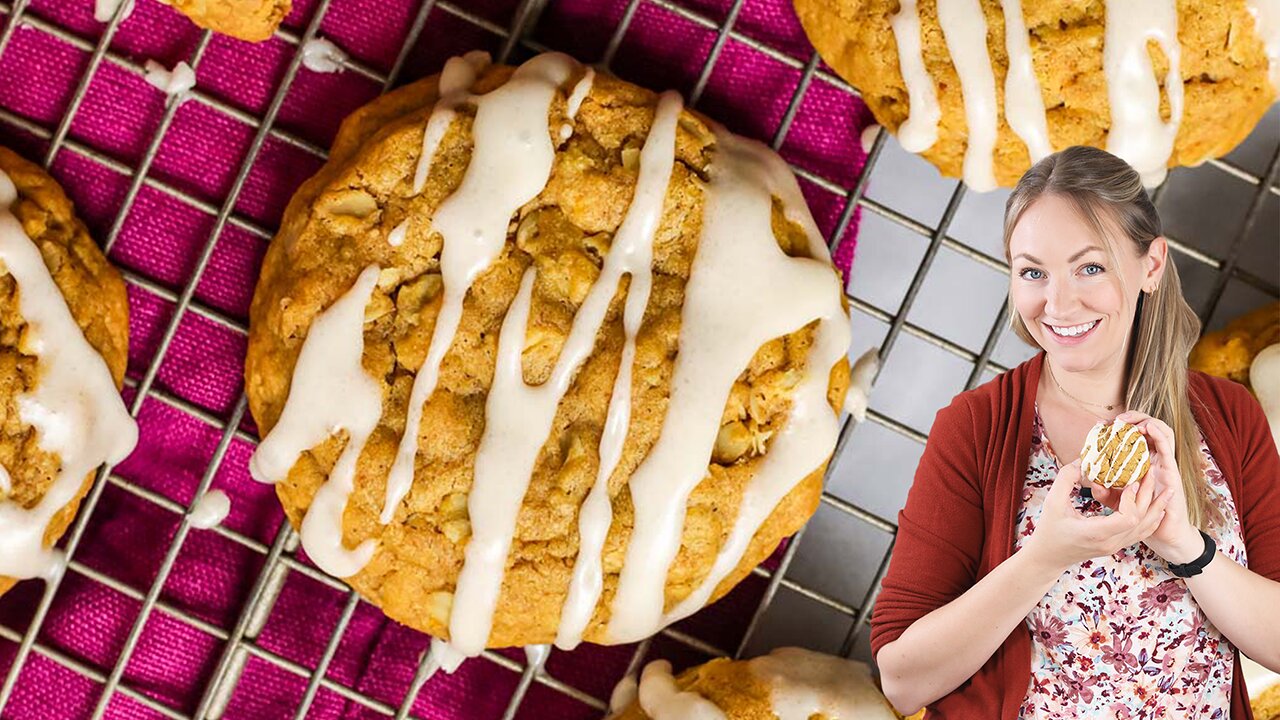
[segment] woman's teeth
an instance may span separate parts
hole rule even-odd
[[[1090,330],[1099,322],[1095,320],[1091,322],[1083,324],[1065,327],[1049,325],[1050,329],[1057,335],[1064,337],[1072,337],[1081,335]]]

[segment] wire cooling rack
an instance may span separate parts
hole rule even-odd
[[[337,695],[371,716],[414,717],[413,711],[431,698],[425,656],[398,704],[340,683],[326,674],[361,599],[296,556],[298,537],[285,522],[269,544],[221,526],[215,532],[263,557],[261,567],[232,627],[226,629],[164,601],[161,592],[190,533],[187,504],[133,482],[104,467],[65,540],[69,573],[103,585],[140,605],[115,663],[92,664],[39,639],[66,575],[47,583],[24,627],[0,626],[0,641],[15,645],[0,691],[0,717],[13,698],[33,653],[95,683],[99,694],[91,717],[109,716],[113,697],[124,696],[159,716],[171,718],[220,718],[254,658],[307,681],[300,702],[282,714],[305,718],[321,690]],[[30,0],[0,0],[0,57],[20,27],[52,37],[89,57],[68,104],[52,126],[0,107],[0,131],[7,125],[44,141],[43,165],[51,166],[61,153],[72,153],[131,180],[102,244],[110,253],[141,190],[146,187],[214,218],[213,228],[178,291],[142,273],[125,271],[126,282],[175,306],[154,355],[139,377],[127,380],[134,415],[149,398],[217,429],[219,440],[192,497],[199,498],[208,490],[233,441],[256,444],[256,437],[244,427],[246,404],[242,394],[225,418],[156,385],[157,376],[183,319],[192,314],[242,336],[248,331],[243,321],[195,297],[223,229],[231,227],[265,240],[274,230],[237,212],[237,201],[268,138],[323,159],[324,148],[278,127],[277,119],[301,66],[300,46],[318,35],[327,12],[343,0],[318,0],[311,9],[301,33],[282,28],[275,36],[289,47],[288,66],[261,113],[248,112],[197,88],[188,98],[251,128],[253,136],[228,192],[215,204],[148,175],[181,103],[170,100],[150,141],[135,166],[73,138],[70,131],[96,73],[107,63],[137,75],[141,65],[111,47],[121,17],[114,18],[97,37],[88,37],[32,11]],[[888,326],[878,352],[883,365],[894,361],[890,354],[904,332],[961,359],[971,367],[965,388],[977,386],[987,374],[1007,369],[992,357],[1009,319],[1003,302],[979,348],[970,348],[907,319],[939,250],[945,247],[999,273],[1008,273],[1003,260],[947,234],[967,190],[957,183],[936,222],[922,220],[866,196],[887,142],[885,133],[878,133],[853,181],[842,182],[793,164],[796,174],[839,205],[838,217],[828,237],[833,247],[846,236],[859,213],[873,213],[927,239],[927,246],[897,307],[880,307],[847,292],[852,308]],[[734,0],[720,13],[688,0],[618,0],[609,9],[617,19],[599,58],[579,57],[609,69],[639,11],[656,8],[715,35],[686,100],[697,107],[729,42],[800,72],[799,79],[770,137],[761,137],[780,149],[815,82],[856,96],[856,90],[829,72],[810,48],[781,50],[735,28],[747,0]],[[76,552],[108,485],[174,514],[180,521],[151,585],[138,588],[77,560]],[[889,541],[866,593],[856,606],[787,577],[804,531],[799,532],[781,555],[753,572],[764,585],[749,621],[734,647],[720,647],[683,630],[668,628],[660,636],[705,656],[741,656],[780,591],[796,593],[852,620],[840,651],[849,656],[866,624],[892,550],[894,521],[828,492],[822,504],[882,533]],[[222,643],[222,653],[202,679],[202,693],[194,709],[173,707],[125,681],[125,673],[149,618],[158,612]],[[557,0],[523,0],[501,23],[454,2],[423,0],[417,7],[402,46],[386,73],[352,60],[345,68],[383,91],[397,84],[414,46],[431,38],[436,17],[469,24],[496,39],[498,60],[549,49],[539,31],[540,18]],[[1212,318],[1232,278],[1273,299],[1280,294],[1271,274],[1241,266],[1241,246],[1254,229],[1270,196],[1280,196],[1276,185],[1280,152],[1273,153],[1261,177],[1223,159],[1209,161],[1226,182],[1247,183],[1250,200],[1236,230],[1216,254],[1171,237],[1181,265],[1201,265],[1215,272],[1201,318]],[[342,610],[317,663],[298,663],[256,642],[290,574],[303,575],[344,595]],[[491,662],[518,676],[503,718],[540,716],[524,702],[534,684],[579,701],[583,718],[604,712],[608,699],[557,679],[542,665],[500,652],[486,652],[478,662]],[[868,420],[923,445],[927,435],[912,424],[879,411],[874,398]],[[633,648],[627,672],[634,672],[653,649],[649,639]],[[187,60],[197,69],[213,38],[204,31]],[[845,453],[855,426],[846,419],[839,435],[835,458]],[[891,479],[909,485],[910,477]]]

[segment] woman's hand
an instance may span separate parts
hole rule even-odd
[[[1203,551],[1204,545],[1198,530],[1189,521],[1186,499],[1180,472],[1176,462],[1174,431],[1165,423],[1138,411],[1127,411],[1116,418],[1139,428],[1146,438],[1151,452],[1151,467],[1141,483],[1154,485],[1156,491],[1171,495],[1163,520],[1144,542],[1154,552],[1170,563],[1182,564],[1196,559]],[[1091,482],[1093,497],[1108,507],[1117,508],[1122,491],[1111,490]]]
[[[1024,550],[1032,553],[1044,563],[1061,571],[1085,560],[1113,554],[1121,549],[1148,539],[1164,518],[1173,493],[1166,490],[1155,496],[1155,483],[1147,482],[1132,484],[1116,494],[1116,511],[1109,515],[1085,516],[1071,504],[1071,489],[1080,482],[1080,460],[1076,460],[1059,471],[1045,499],[1039,521]]]

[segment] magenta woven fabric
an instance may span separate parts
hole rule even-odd
[[[186,507],[210,463],[242,390],[243,328],[261,257],[291,194],[324,161],[312,149],[327,147],[342,117],[378,94],[381,84],[354,71],[331,75],[299,71],[235,201],[231,221],[213,238],[216,214],[226,201],[257,132],[250,118],[263,118],[279,89],[296,47],[278,38],[255,46],[215,36],[197,66],[198,90],[214,102],[189,99],[179,108],[147,174],[157,187],[144,186],[128,210],[109,257],[132,276],[130,376],[139,381],[156,358],[182,290],[194,278],[206,244],[213,250],[196,282],[193,305],[181,318],[140,414],[141,441],[134,455],[117,469],[119,477]],[[107,485],[73,560],[134,590],[133,597],[72,569],[67,573],[2,718],[14,720],[85,717],[97,703],[103,686],[65,664],[106,675],[117,662],[127,635],[179,526],[179,515],[116,485]],[[192,530],[124,671],[123,685],[187,716],[194,712],[224,647],[216,637],[164,611],[169,607],[228,631],[235,625],[266,556],[215,532]],[[123,207],[127,189],[164,115],[165,96],[108,57],[96,72],[52,167],[96,237],[103,241]],[[92,0],[35,0],[0,60],[0,143],[39,161],[89,64],[90,51],[104,28],[92,19]],[[789,65],[733,36],[728,39],[697,106],[735,131],[771,142],[813,53],[787,0],[746,0],[735,19],[734,32],[798,61]],[[256,645],[269,659],[250,657],[227,711],[227,718],[291,717],[308,681],[288,668],[315,669],[347,603],[344,592],[292,571]],[[781,148],[786,159],[829,183],[829,188],[801,179],[806,197],[824,233],[833,233],[864,162],[859,135],[872,118],[860,101],[824,79],[814,78]],[[656,89],[692,91],[718,31],[665,4],[641,1],[613,63],[614,73]],[[400,705],[429,638],[385,619],[375,607],[360,602],[327,671],[326,679],[393,707]],[[403,82],[436,72],[450,55],[477,48],[498,52],[518,0],[468,0],[434,6],[401,76]],[[378,74],[389,72],[423,0],[332,0],[319,31]],[[417,718],[500,718],[520,676],[484,659],[428,682],[412,711]],[[532,37],[589,63],[600,59],[627,6],[627,0],[551,0]],[[137,0],[137,11],[118,29],[111,50],[136,64],[154,58],[168,66],[191,58],[202,32],[155,0]],[[234,507],[224,527],[269,546],[284,520],[271,488],[252,483],[246,469],[252,446],[236,439],[214,470],[213,486],[230,494]],[[607,698],[635,648],[627,646],[554,653],[546,669],[551,676],[597,698]],[[753,576],[720,603],[678,625],[681,631],[721,648],[734,649],[763,593],[764,580]],[[599,713],[558,691],[535,682],[521,708],[519,718],[590,718]],[[44,586],[31,580],[0,600],[0,625],[20,635],[27,629]],[[383,717],[322,686],[309,713],[316,718]],[[730,12],[730,0],[679,0],[679,8],[719,26]],[[708,659],[684,644],[659,637],[650,652],[684,666]],[[155,710],[116,692],[106,713],[113,718],[159,718]],[[300,35],[316,14],[317,1],[298,0],[285,26]],[[853,259],[856,212],[836,255],[845,270]],[[0,639],[0,676],[12,666],[17,645]],[[200,409],[200,416],[175,408],[174,398]]]

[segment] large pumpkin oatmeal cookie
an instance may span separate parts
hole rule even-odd
[[[401,622],[444,638],[466,655],[494,646],[636,641],[724,594],[815,511],[847,381],[848,318],[840,281],[789,169],[775,154],[683,109],[676,93],[656,94],[547,53],[513,69],[474,53],[450,60],[442,74],[408,86],[359,109],[342,125],[327,166],[296,193],[265,259],[252,307],[246,381],[251,410],[265,436],[252,462],[256,478],[272,482],[310,557]]]

